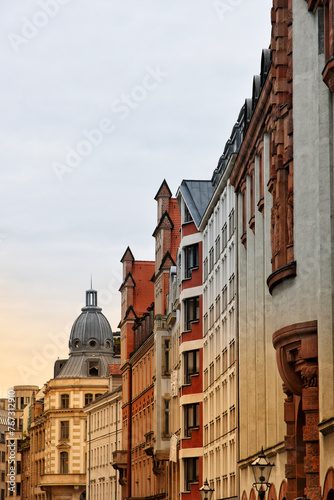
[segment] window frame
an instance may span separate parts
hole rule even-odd
[[[184,310],[185,330],[187,331],[191,331],[191,325],[194,323],[198,322],[200,318],[200,305],[199,296],[193,296],[195,297],[191,297],[184,300]]]
[[[199,349],[194,349],[196,350],[186,351],[184,353],[184,382],[187,386],[187,384],[191,384],[191,380],[193,376],[198,376],[200,371],[200,368]]]

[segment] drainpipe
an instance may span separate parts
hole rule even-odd
[[[88,419],[89,427],[88,431],[89,441],[89,447],[88,466],[88,500],[90,500],[91,494],[90,496],[91,481],[90,483],[91,464],[91,413],[89,410],[88,415]]]

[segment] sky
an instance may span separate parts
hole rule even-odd
[[[101,0],[4,0],[0,3],[1,117],[1,174],[0,191],[2,210],[0,226],[0,323],[1,349],[0,396],[6,397],[8,388],[23,384],[41,386],[53,376],[54,360],[68,357],[68,340],[71,327],[85,302],[85,291],[90,288],[91,277],[98,294],[98,303],[115,331],[120,320],[121,258],[128,244],[137,260],[154,260],[154,240],[152,235],[157,221],[155,195],[165,178],[174,196],[182,179],[210,179],[246,97],[251,97],[253,75],[260,73],[261,50],[270,46],[270,18],[271,0]]]

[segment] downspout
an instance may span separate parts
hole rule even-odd
[[[88,500],[90,500],[91,494],[90,496],[91,481],[90,483],[91,464],[91,413],[89,410],[88,414],[89,428],[88,436],[89,434],[89,453],[88,462],[89,460],[88,467]]]

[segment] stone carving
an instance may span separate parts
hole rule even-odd
[[[288,245],[292,245],[293,241],[293,196],[291,192],[288,197],[287,204],[287,219],[288,239]]]
[[[301,371],[301,375],[303,382],[303,387],[306,388],[313,387],[317,387],[318,385],[318,371],[317,366],[313,365],[314,366],[306,366],[302,367]]]

